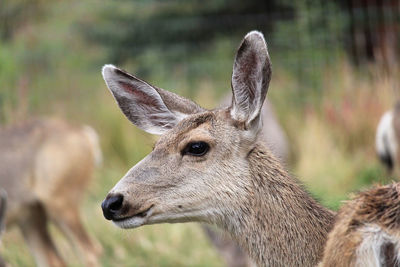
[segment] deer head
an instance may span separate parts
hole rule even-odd
[[[103,202],[102,207],[105,218],[111,220],[120,228],[132,228],[147,224],[198,221],[221,224],[229,214],[235,212],[235,205],[242,203],[253,193],[249,189],[252,182],[247,157],[254,148],[261,125],[260,113],[268,88],[271,76],[271,65],[266,43],[261,33],[254,31],[247,34],[240,44],[234,63],[231,83],[233,95],[231,105],[226,108],[211,110],[203,109],[193,102],[177,95],[154,86],[112,65],[104,65],[102,73],[106,83],[122,111],[133,124],[145,131],[160,136],[152,152],[128,171],[109,193]]]

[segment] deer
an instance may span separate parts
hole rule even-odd
[[[7,193],[4,189],[0,189],[0,237],[1,237],[5,229],[5,213],[7,209]],[[0,267],[2,267],[6,266],[6,264],[2,256],[0,256]]]
[[[319,266],[323,267],[346,266],[370,267],[387,266],[400,266],[400,183],[393,183],[385,186],[376,186],[358,194],[341,208],[337,215],[334,227],[329,234],[324,253],[323,259]]]
[[[151,224],[168,223],[201,222],[215,225],[230,234],[248,254],[254,263],[260,266],[316,266],[321,259],[327,236],[333,225],[335,213],[324,207],[311,197],[296,178],[292,177],[259,138],[259,132],[262,126],[260,112],[267,93],[271,77],[271,63],[263,33],[253,30],[245,36],[238,48],[234,62],[231,84],[233,96],[229,107],[207,110],[189,100],[144,81],[113,65],[105,65],[102,70],[103,78],[121,110],[132,123],[148,133],[160,135],[151,153],[128,171],[125,175],[108,193],[101,205],[104,217],[123,229],[129,229]]]
[[[280,160],[283,165],[288,164],[289,148],[287,137],[275,113],[272,103],[267,98],[261,110],[262,127],[260,131],[260,139],[270,150],[275,157]],[[207,237],[211,242],[218,252],[227,266],[232,267],[237,267],[254,266],[254,264],[245,252],[241,249],[237,243],[230,239],[228,235],[224,234],[212,227],[206,224],[202,224],[202,228]],[[229,106],[231,102],[231,96],[230,94],[223,97],[220,103],[221,108]]]
[[[399,147],[400,141],[400,101],[397,101],[393,109],[386,112],[381,118],[378,125],[376,133],[375,145],[378,156],[380,160],[385,166],[387,170],[390,174],[396,171],[400,163]]]
[[[101,246],[90,237],[83,226],[79,211],[81,201],[89,185],[95,166],[99,164],[102,156],[97,133],[89,126],[74,126],[61,119],[49,118],[36,118],[0,128],[0,187],[7,193],[7,209],[5,213],[5,226],[18,226],[38,266],[66,266],[66,262],[59,253],[48,228],[48,223],[53,222],[69,240],[80,255],[86,266],[98,266],[97,259],[101,251]]]

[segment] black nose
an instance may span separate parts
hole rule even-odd
[[[106,198],[102,203],[101,205],[103,212],[104,217],[108,220],[112,220],[116,218],[116,217],[120,212],[123,205],[123,196],[120,194],[115,195],[109,194]]]

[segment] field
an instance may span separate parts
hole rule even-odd
[[[106,88],[100,72],[102,65],[106,63],[104,48],[89,45],[80,37],[76,30],[78,18],[91,19],[89,11],[92,1],[86,2],[73,1],[48,6],[45,17],[34,21],[17,32],[12,42],[0,43],[0,123],[8,124],[35,116],[52,116],[66,118],[74,122],[92,125],[99,133],[105,162],[96,172],[81,211],[87,231],[104,247],[100,261],[103,266],[222,266],[223,262],[203,234],[198,224],[153,225],[127,231],[118,229],[103,218],[100,204],[107,193],[129,168],[150,152],[156,137],[146,134],[130,124],[120,111]],[[303,182],[310,192],[326,206],[336,210],[350,194],[376,183],[387,183],[393,180],[377,160],[374,148],[375,130],[381,115],[392,106],[396,98],[400,97],[399,85],[400,71],[385,72],[379,64],[366,65],[356,69],[344,53],[335,53],[335,61],[315,71],[306,84],[278,61],[284,56],[275,53],[272,46],[270,52],[274,65],[273,76],[268,95],[288,136],[291,152],[289,171]],[[176,63],[169,68],[158,65],[158,61],[167,61],[161,52],[141,55],[140,60],[131,59],[122,66],[134,74],[139,68],[138,62],[146,62],[147,66],[154,66],[152,72],[144,74],[144,78],[154,84],[193,99],[206,108],[214,108],[221,97],[230,91],[230,75],[237,42],[221,39],[208,50],[192,56],[189,63],[185,61]],[[1,253],[12,266],[34,266],[34,261],[16,228],[8,228],[2,239]],[[51,229],[57,237],[56,242],[63,256],[69,259],[69,266],[81,266],[80,261],[71,247],[56,229]],[[64,12],[68,8],[73,12]]]

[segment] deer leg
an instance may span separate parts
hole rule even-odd
[[[58,253],[56,248],[52,240],[48,231],[47,224],[48,220],[47,215],[40,203],[37,203],[29,207],[28,213],[26,217],[18,223],[30,250],[34,256],[37,266],[49,266],[54,267],[65,266],[64,262]]]
[[[53,214],[52,218],[61,231],[66,235],[70,242],[76,249],[82,260],[84,260],[87,266],[99,266],[98,262],[98,258],[102,250],[101,246],[98,242],[94,242],[89,236],[82,224],[79,212],[73,205],[66,207],[50,207],[50,213]],[[62,212],[58,211],[62,210]]]

